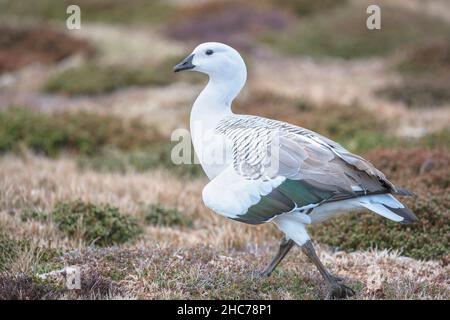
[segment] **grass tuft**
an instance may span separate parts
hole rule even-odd
[[[174,226],[191,227],[194,221],[189,217],[181,213],[178,209],[174,208],[167,208],[163,205],[158,203],[159,204],[152,204],[147,206],[143,209],[145,220],[148,223],[157,226]]]
[[[57,224],[58,228],[69,236],[82,239],[90,243],[94,243],[99,246],[108,246],[128,242],[135,239],[138,235],[142,233],[142,229],[136,218],[123,214],[115,207],[108,205],[96,205],[79,201],[59,203],[51,214],[53,221]]]

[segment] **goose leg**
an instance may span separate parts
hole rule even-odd
[[[325,299],[335,299],[346,298],[354,295],[355,293],[352,289],[344,285],[339,283],[340,278],[334,277],[325,267],[322,263],[317,255],[313,246],[309,239],[305,244],[301,246],[302,250],[305,254],[315,265],[321,274],[325,281],[328,289],[328,293]]]
[[[294,245],[294,241],[289,239],[283,238],[280,244],[280,247],[278,252],[271,262],[259,275],[263,277],[267,276],[267,277],[271,275],[271,274],[275,269],[278,265],[284,258],[290,250]]]

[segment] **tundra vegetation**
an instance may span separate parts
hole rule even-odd
[[[177,128],[188,128],[190,107],[207,79],[192,73],[173,75],[172,66],[199,42],[214,39],[228,43],[242,51],[250,70],[248,86],[234,103],[234,111],[280,119],[322,133],[371,161],[396,184],[412,190],[417,196],[404,201],[419,217],[418,223],[406,227],[361,211],[309,227],[321,258],[332,272],[344,278],[357,292],[356,299],[450,299],[450,151],[450,6],[447,0],[433,0],[428,7],[420,1],[375,1],[382,9],[382,30],[370,31],[365,28],[366,2],[349,0],[247,1],[237,10],[238,1],[78,1],[82,11],[82,30],[68,31],[65,27],[67,1],[0,0],[0,235],[0,299],[111,299],[115,298],[280,299],[320,299],[323,295],[320,276],[299,250],[295,248],[270,278],[257,278],[255,272],[269,263],[282,235],[271,225],[249,226],[214,215],[201,202],[201,191],[207,180],[199,165],[176,165],[171,162],[171,132]],[[82,290],[67,290],[62,269],[73,265],[80,267]],[[380,281],[373,281],[374,273]]]

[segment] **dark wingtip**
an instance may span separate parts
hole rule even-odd
[[[404,220],[400,221],[400,224],[405,225],[411,224],[412,223],[418,221],[418,219],[416,215],[408,208],[406,206],[403,208],[392,208],[388,206],[385,204],[383,204],[387,209],[398,215],[402,217],[403,219]]]
[[[400,222],[402,225],[408,225],[418,221],[418,220],[417,216],[408,209],[408,210],[410,213],[411,214],[407,217],[403,217],[404,219],[404,220]]]
[[[416,195],[412,192],[406,189],[402,188],[396,187],[396,191],[394,193],[395,195],[404,196],[414,196]]]

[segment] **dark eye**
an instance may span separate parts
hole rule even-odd
[[[205,55],[209,55],[208,56],[213,54],[215,52],[213,50],[209,49],[205,52],[207,54]]]

